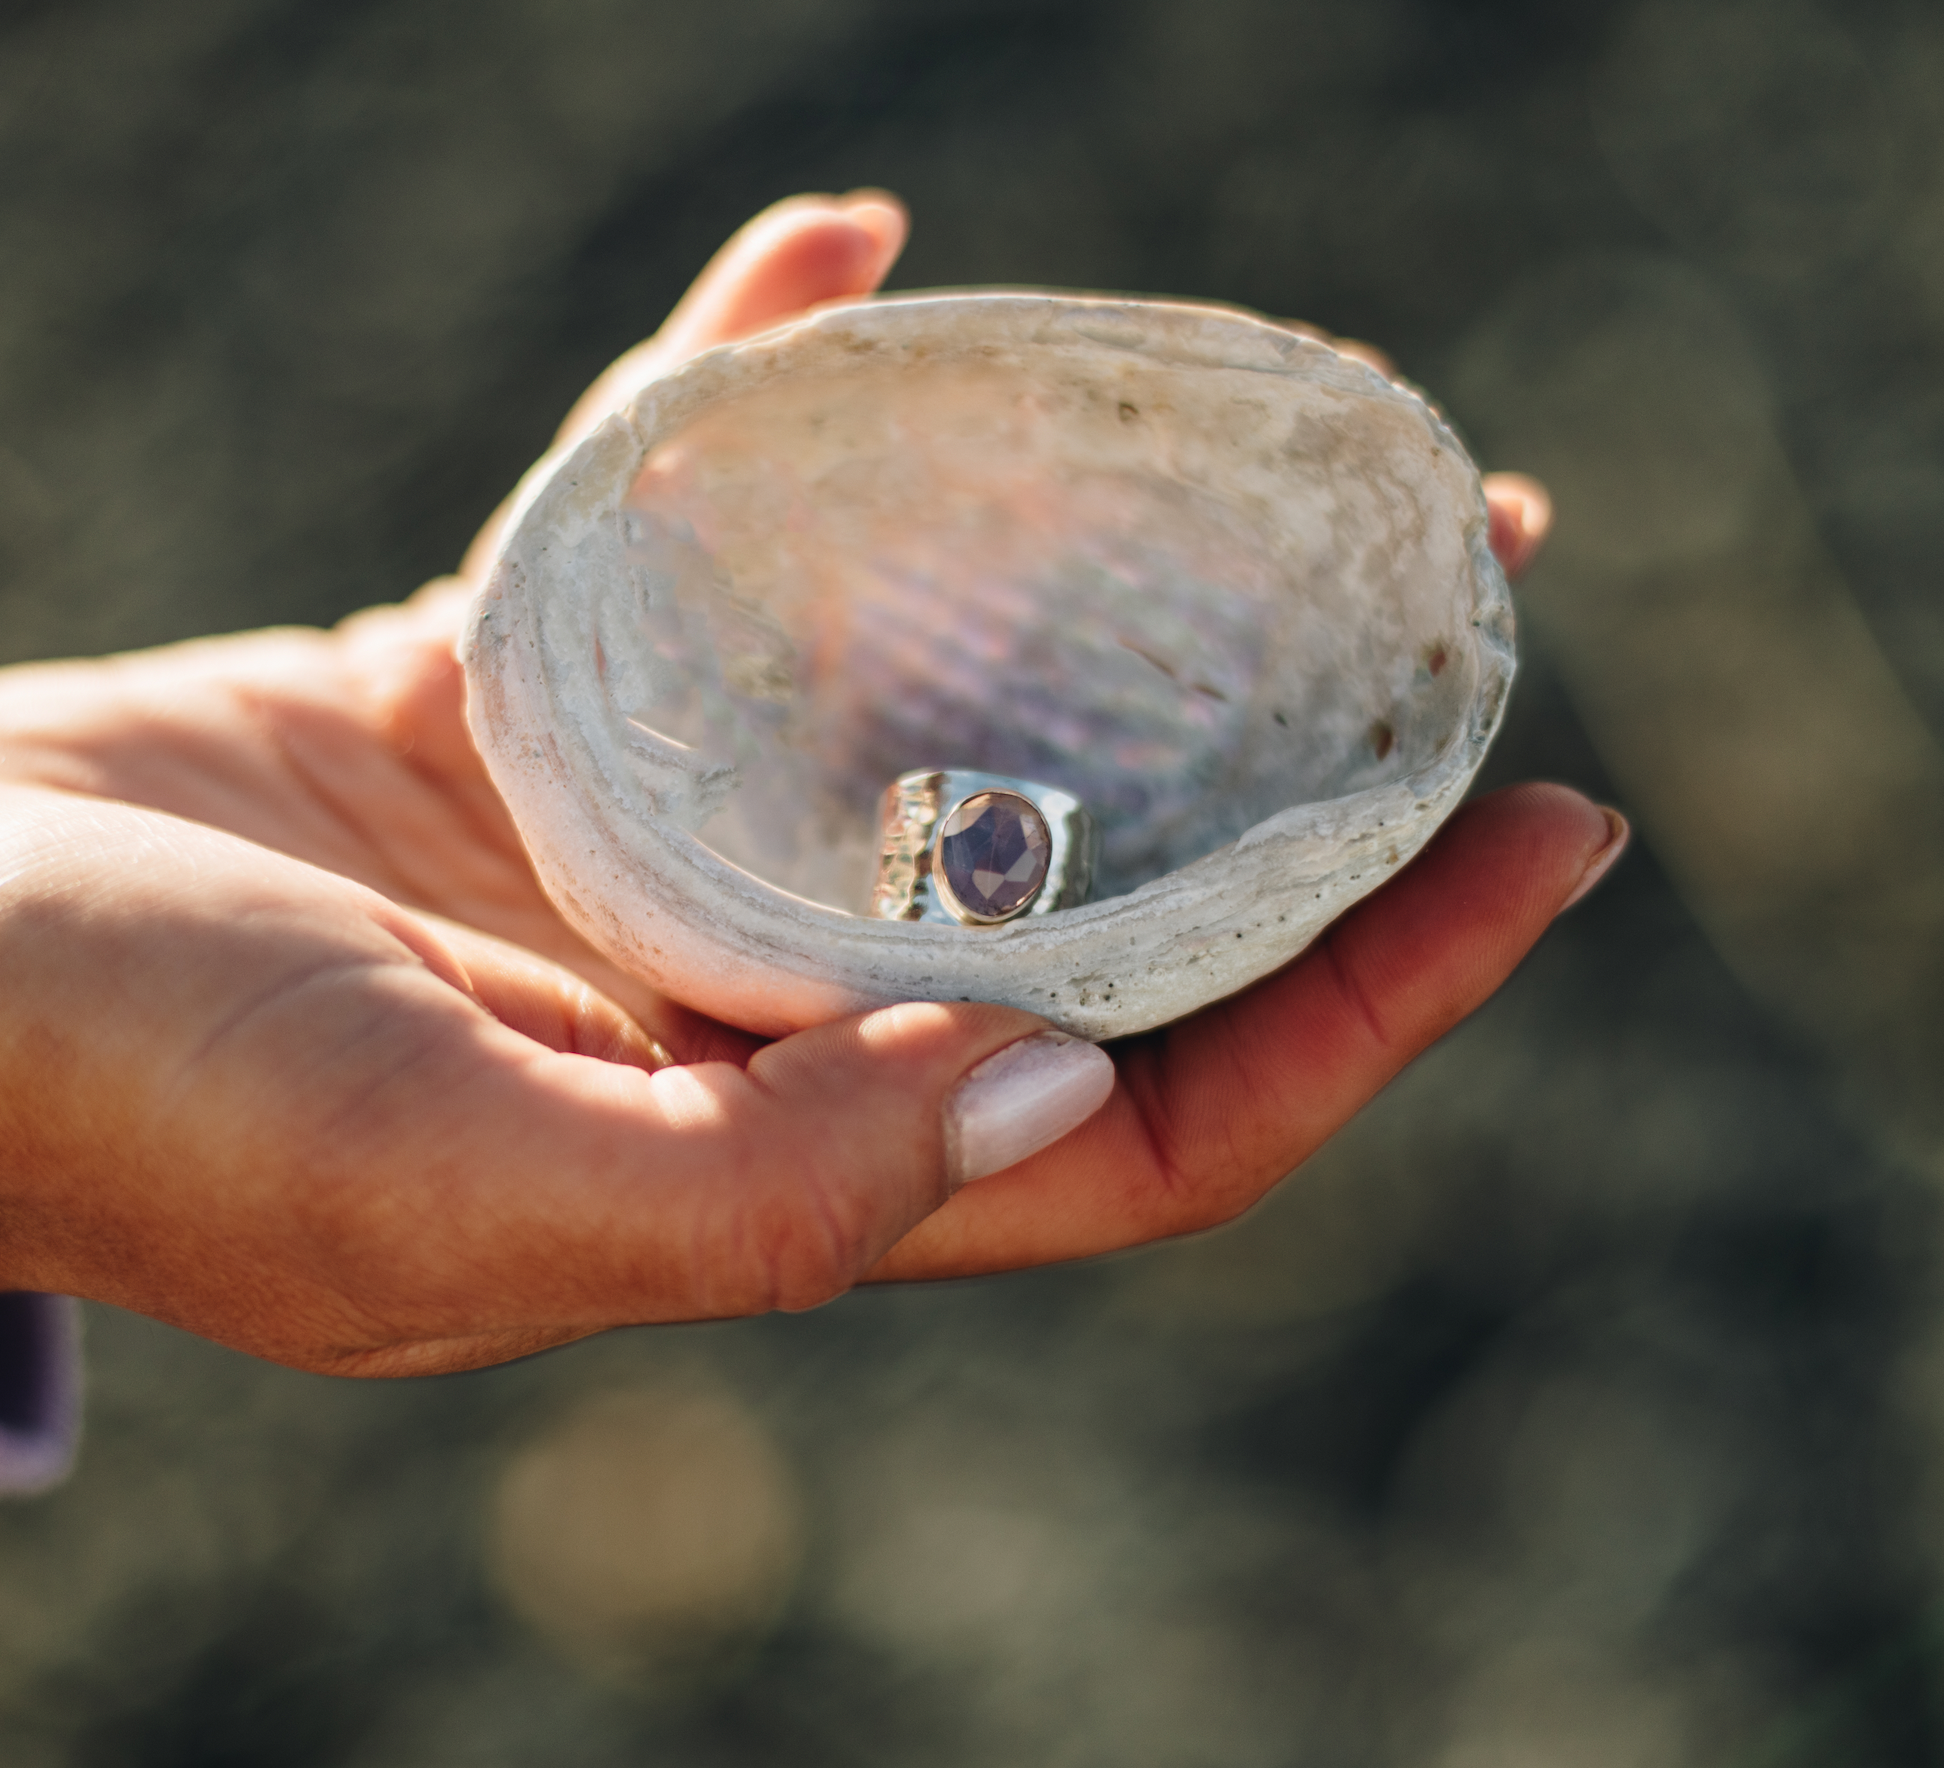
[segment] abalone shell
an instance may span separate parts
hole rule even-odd
[[[547,890],[566,918],[615,962],[689,1005],[761,1033],[784,1033],[871,1006],[916,998],[1008,1001],[1094,1039],[1176,1019],[1290,961],[1328,922],[1407,863],[1465,791],[1499,722],[1513,668],[1512,615],[1476,467],[1419,395],[1311,338],[1225,307],[994,292],[899,298],[836,308],[689,361],[527,477],[463,645],[473,732]],[[994,927],[887,922],[868,916],[878,799],[891,780],[916,767],[983,769],[1071,790],[1095,816],[1103,838],[1091,903]]]

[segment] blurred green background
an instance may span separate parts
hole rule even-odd
[[[1448,407],[1487,463],[1541,473],[1558,496],[1557,539],[1521,591],[1523,672],[1491,778],[1562,777],[1624,806],[1638,845],[1496,999],[1244,1223],[1193,1243],[998,1282],[856,1296],[806,1318],[619,1334],[494,1373],[367,1387],[275,1370],[110,1309],[89,1310],[89,1437],[70,1486],[0,1512],[0,1761],[12,1768],[426,1768],[1057,1763],[1062,1768],[1742,1768],[1944,1761],[1944,1315],[1938,1189],[1944,1169],[1944,12],[1901,0],[1537,4],[1537,0],[391,0],[17,0],[0,15],[0,660],[89,652],[266,622],[327,621],[446,569],[597,368],[649,329],[737,222],[787,192],[885,184],[912,203],[916,232],[893,286],[1010,282],[1221,297],[1380,342]]]

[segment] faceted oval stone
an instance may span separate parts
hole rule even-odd
[[[938,836],[936,866],[952,899],[978,921],[1004,921],[1026,911],[1042,888],[1050,865],[1051,837],[1046,821],[1031,801],[1011,792],[987,791],[965,799],[942,822]]]

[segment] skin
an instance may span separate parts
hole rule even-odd
[[[544,899],[467,736],[453,641],[497,515],[454,577],[325,631],[266,631],[122,657],[0,671],[0,1284],[115,1302],[296,1367],[359,1375],[398,1375],[486,1364],[616,1325],[810,1308],[865,1280],[955,1277],[1083,1256],[1229,1221],[1314,1150],[1404,1065],[1495,991],[1559,910],[1619,853],[1626,825],[1563,787],[1524,785],[1465,807],[1416,862],[1283,972],[1175,1027],[1116,1046],[1117,1090],[1084,1127],[1028,1161],[950,1195],[941,1120],[949,1091],[980,1059],[1040,1026],[1029,1014],[991,1006],[902,1005],[768,1044],[658,998],[585,948]],[[816,305],[875,291],[904,242],[905,214],[888,197],[800,198],[761,215],[724,247],[657,335],[614,365],[568,416],[563,442],[673,361]],[[1489,481],[1495,549],[1513,571],[1529,561],[1551,517],[1541,488],[1508,475]]]

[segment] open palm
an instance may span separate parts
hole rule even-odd
[[[321,631],[260,632],[115,659],[0,671],[0,1207],[8,1222],[0,1282],[109,1298],[281,1360],[353,1373],[400,1373],[488,1361],[615,1324],[811,1305],[863,1278],[962,1274],[1080,1255],[1229,1219],[1311,1151],[1408,1059],[1492,992],[1554,915],[1618,853],[1621,825],[1563,788],[1523,788],[1467,808],[1416,863],[1288,969],[1232,1001],[1117,1049],[1113,1097],[1076,1132],[956,1195],[950,1101],[977,1063],[1040,1028],[1029,1015],[992,1007],[899,1007],[769,1045],[662,999],[588,949],[547,903],[468,737],[454,643],[471,585],[465,570],[408,600]],[[903,213],[885,198],[786,203],[726,246],[660,333],[605,374],[563,426],[566,441],[674,361],[817,304],[875,290],[903,242]],[[1494,544],[1515,570],[1544,532],[1544,495],[1522,481],[1493,483]]]

